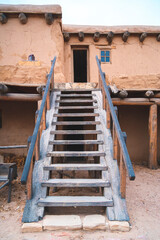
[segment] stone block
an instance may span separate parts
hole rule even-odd
[[[86,230],[105,230],[107,229],[105,217],[101,215],[89,215],[85,217],[83,221],[83,229]]]
[[[22,228],[22,233],[27,233],[32,232],[30,233],[35,232],[39,232],[43,231],[42,226],[42,222],[34,222],[30,223],[23,223],[22,227],[21,230]]]
[[[46,215],[43,220],[43,229],[46,230],[78,230],[82,228],[82,223],[80,217],[77,215]]]
[[[117,231],[126,232],[130,231],[130,226],[129,222],[123,221],[109,221],[109,227],[111,231]]]

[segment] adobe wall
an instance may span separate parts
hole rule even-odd
[[[4,101],[0,101],[0,108],[2,112],[2,128],[0,128],[0,146],[21,145],[27,145],[27,143],[28,137],[32,135],[34,129],[35,121],[35,112],[37,108],[37,103],[35,102],[24,102]],[[14,150],[8,149],[10,150],[0,150],[0,154],[3,153],[14,153],[18,155],[26,155],[27,151],[27,149],[18,149]]]
[[[111,45],[109,46],[105,36],[101,36],[98,42],[93,42],[93,35],[89,35],[84,33],[85,34],[84,41],[80,42],[78,39],[78,34],[71,35],[70,41],[65,43],[65,73],[67,82],[73,81],[73,77],[72,74],[73,70],[72,65],[73,65],[72,52],[72,46],[88,46],[88,50],[89,56],[88,55],[89,65],[89,82],[98,82],[98,71],[96,62],[95,57],[97,54],[100,59],[100,50],[111,50],[111,63],[102,63],[102,69],[106,74],[109,84],[113,85],[114,83],[118,88],[131,89],[160,89],[160,70],[158,62],[160,62],[160,54],[159,50],[160,46],[160,42],[157,41],[155,36],[148,36],[142,44],[139,40],[139,35],[135,35],[129,37],[126,43],[122,40],[122,36],[116,35],[114,37]]]
[[[57,18],[54,21],[52,25],[47,25],[44,16],[39,15],[29,16],[27,24],[21,24],[17,18],[9,17],[7,24],[1,24],[0,29],[1,42],[0,47],[0,82],[12,84],[38,85],[46,83],[46,74],[48,74],[50,70],[51,65],[51,61],[55,55],[57,59],[55,67],[55,81],[59,82],[63,82],[65,81],[63,73],[64,73],[64,44],[62,32],[61,27],[61,19]],[[33,62],[28,62],[27,59],[30,54],[34,54],[37,61]]]

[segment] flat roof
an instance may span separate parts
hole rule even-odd
[[[62,14],[61,6],[59,5],[27,5],[29,4],[23,5],[18,5],[4,4],[0,4],[0,12],[3,13],[19,13],[23,12],[23,13],[40,14],[48,13],[57,14]]]
[[[142,26],[138,25],[128,26],[103,26],[81,25],[72,25],[62,24],[63,32],[76,33],[81,32],[81,31],[88,34],[94,34],[95,32],[99,32],[102,34],[106,34],[111,31],[115,33],[116,34],[121,34],[127,31],[131,33],[139,33],[146,32],[151,34],[160,33],[160,26]]]

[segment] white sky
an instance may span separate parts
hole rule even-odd
[[[160,0],[76,0],[17,0],[0,0],[1,4],[36,4],[40,5],[43,4],[60,4],[62,8],[62,20],[64,24],[68,24],[91,25],[160,25]]]

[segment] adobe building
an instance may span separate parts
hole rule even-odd
[[[157,127],[160,126],[160,70],[159,66],[160,58],[160,27],[148,26],[75,26],[62,24],[62,11],[60,6],[56,5],[37,6],[27,5],[0,5],[0,81],[1,85],[0,104],[0,146],[19,145],[26,145],[28,137],[32,135],[35,123],[35,114],[41,95],[37,91],[37,87],[45,85],[46,81],[46,77],[50,70],[51,62],[55,55],[57,58],[55,68],[55,88],[60,89],[83,88],[87,89],[92,88],[98,88],[99,76],[97,65],[95,60],[96,54],[101,60],[102,71],[105,72],[107,82],[110,86],[113,103],[118,107],[118,116],[122,130],[127,132],[127,145],[132,162],[140,164],[148,164],[149,146],[149,118],[151,106],[156,105],[155,115],[158,121]],[[7,153],[26,154],[26,149],[0,149],[1,154]],[[160,129],[158,127],[157,134],[158,138],[156,147],[160,145]],[[157,162],[160,158],[160,148],[157,148]]]

